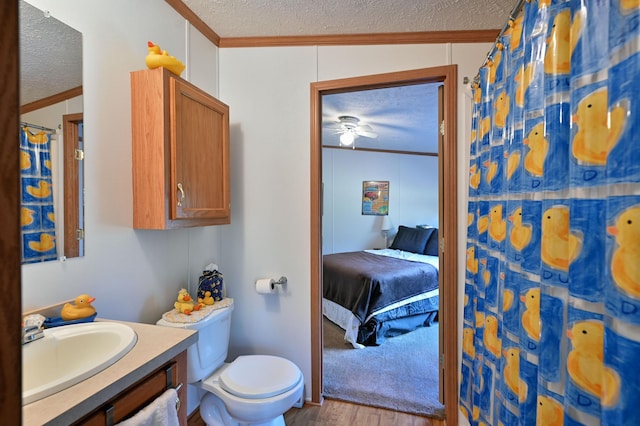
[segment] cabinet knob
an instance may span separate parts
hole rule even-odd
[[[183,201],[185,197],[185,193],[181,183],[179,183],[178,182],[177,187],[180,192],[180,198],[178,201],[177,206],[180,207],[182,206],[182,199]]]

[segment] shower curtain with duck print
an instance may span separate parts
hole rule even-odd
[[[471,424],[512,425],[640,425],[640,0],[579,0],[575,1],[535,0],[525,3],[519,15],[513,18],[491,57],[481,69],[474,87],[474,105],[470,148],[468,225],[459,409]]]
[[[51,149],[50,135],[43,131],[34,134],[26,127],[21,130],[20,158],[21,180],[21,218],[22,240],[22,263],[33,263],[56,259],[54,199],[53,197],[51,159],[50,155]]]

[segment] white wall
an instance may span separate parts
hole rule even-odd
[[[389,181],[389,217],[394,229],[389,231],[388,246],[392,242],[399,225],[414,226],[421,224],[438,225],[438,157],[363,151],[347,149],[333,149],[323,148],[322,153],[322,173],[324,190],[323,201],[323,254],[352,251],[384,247],[384,237],[381,231],[382,216],[362,215],[362,182],[373,180]]]
[[[290,358],[300,366],[305,376],[308,399],[311,373],[309,322],[310,296],[309,192],[310,126],[309,86],[312,82],[437,66],[457,63],[459,80],[459,231],[463,242],[466,229],[466,150],[464,125],[463,76],[473,79],[491,44],[473,44],[243,48],[220,50],[220,97],[231,106],[232,224],[221,234],[224,248],[222,257],[229,289],[236,301],[232,331],[231,350],[233,354],[256,352],[272,353]],[[281,296],[263,296],[253,292],[253,283],[258,277],[287,275],[290,285]],[[459,261],[462,268],[464,264],[464,244],[460,245]],[[459,287],[461,293],[464,289],[462,272]]]
[[[94,304],[101,317],[154,323],[165,311],[170,309],[180,287],[196,283],[203,267],[212,260],[219,261],[219,227],[169,231],[137,231],[132,229],[132,212],[130,87],[129,72],[146,68],[147,41],[153,41],[179,58],[186,58],[187,49],[191,52],[188,63],[191,81],[213,94],[217,94],[217,48],[186,25],[184,19],[165,3],[151,0],[95,2],[76,0],[29,0],[34,6],[50,12],[52,16],[79,30],[83,34],[84,98],[86,153],[86,256],[63,263],[51,262],[22,266],[22,306],[24,311],[57,303],[85,292],[97,298]]]

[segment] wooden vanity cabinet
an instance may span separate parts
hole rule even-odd
[[[229,107],[195,86],[163,68],[131,72],[132,104],[133,204],[133,226],[137,229],[164,229],[225,224],[230,223],[229,128]]]
[[[187,426],[186,384],[187,376],[187,359],[186,350],[173,359],[121,393],[120,394],[74,424],[86,426],[102,426],[115,424],[133,416],[160,396],[169,388],[182,384],[178,391],[178,397],[181,402],[178,409],[178,416],[181,426]]]

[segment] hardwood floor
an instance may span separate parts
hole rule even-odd
[[[343,426],[445,426],[445,421],[420,416],[367,406],[363,406],[326,398],[322,406],[305,404],[302,409],[292,408],[285,415],[286,426]],[[198,410],[188,419],[188,426],[205,426],[204,422],[200,417]]]

